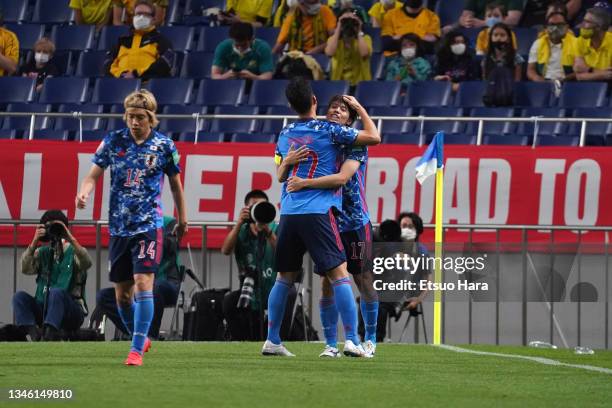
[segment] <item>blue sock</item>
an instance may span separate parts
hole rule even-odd
[[[153,291],[143,291],[135,294],[134,329],[131,350],[142,354],[146,337],[147,337],[148,333],[154,313]]]
[[[333,282],[332,284],[336,301],[337,308],[342,319],[346,339],[352,341],[356,345],[360,344],[359,338],[357,332],[357,328],[358,316],[352,289],[350,285],[350,278],[346,277]]]
[[[376,344],[377,321],[378,315],[379,302],[377,301],[368,302],[364,301],[362,296],[360,303],[360,307],[365,327],[365,333],[364,342],[369,340]]]
[[[321,298],[319,305],[320,317],[323,328],[326,344],[332,347],[337,347],[337,334],[338,312],[335,301],[335,298],[331,297],[332,298]]]
[[[289,290],[291,286],[291,284],[278,278],[269,294],[268,305],[268,329],[267,340],[268,340],[275,344],[281,344],[280,334],[280,330],[284,315],[285,308]]]
[[[128,334],[131,336],[134,330],[134,303],[132,302],[129,306],[125,306],[118,304],[117,305],[118,312],[125,327],[128,331]]]

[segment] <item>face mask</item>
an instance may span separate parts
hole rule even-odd
[[[394,5],[395,4],[395,0],[380,0],[380,3],[385,7],[390,7]]]
[[[502,50],[507,46],[507,44],[506,42],[498,41],[492,41],[491,44],[492,48]]]
[[[412,47],[408,48],[403,48],[401,52],[401,54],[404,58],[409,59],[414,58],[414,57],[416,53],[416,49]]]
[[[458,43],[460,44],[455,44],[451,45],[451,52],[455,55],[462,55],[465,53],[466,49],[466,45],[462,43]]]
[[[564,27],[556,26],[548,26],[547,28],[547,32],[549,37],[552,42],[560,42],[564,37],[566,33],[566,31]]]
[[[286,3],[288,8],[292,8],[296,7],[299,3],[299,0],[287,0],[287,2]]]
[[[243,56],[250,52],[251,50],[251,48],[250,47],[245,49],[242,51],[237,48],[234,45],[233,47],[233,52],[241,56]]]
[[[36,63],[39,64],[44,64],[48,62],[50,58],[49,54],[44,53],[40,52],[36,52],[34,58]]]
[[[405,6],[415,9],[421,8],[423,4],[423,0],[407,0],[404,2]]]
[[[580,28],[580,36],[586,39],[588,39],[592,38],[594,34],[594,30],[591,28]]]
[[[341,0],[340,3],[341,8],[343,8],[352,7],[353,3],[353,0]]]
[[[321,6],[320,2],[315,4],[305,4],[306,12],[309,15],[316,15],[319,13]]]
[[[502,21],[502,19],[498,17],[490,17],[486,19],[486,23],[489,28],[493,27],[495,24],[503,22]]]
[[[151,22],[151,18],[147,16],[141,15],[135,15],[133,19],[133,25],[136,30],[142,30],[146,29],[150,26]]]
[[[416,235],[416,230],[412,228],[402,228],[401,231],[401,235],[402,239],[407,240],[413,240],[416,238],[417,234]]]

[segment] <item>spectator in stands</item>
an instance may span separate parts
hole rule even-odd
[[[130,35],[119,38],[118,42],[108,54],[105,64],[106,70],[110,75],[119,78],[139,78],[146,80],[156,77],[167,77],[171,75],[171,68],[175,53],[169,40],[156,30],[154,21],[155,7],[149,0],[138,0],[135,7],[135,14],[133,20],[134,29]]]
[[[487,25],[485,18],[486,6],[491,3],[497,3],[502,4],[507,11],[507,15],[502,22],[510,26],[516,26],[521,19],[523,6],[523,0],[466,0],[465,7],[459,19],[459,25],[465,28],[480,28]]]
[[[327,39],[333,34],[336,26],[336,18],[332,10],[326,5],[322,5],[320,0],[299,0],[298,5],[294,12],[287,15],[283,23],[278,37],[277,42],[272,51],[274,53],[280,53],[288,43],[288,51],[302,51],[307,54],[315,54],[323,52],[326,46]]]
[[[96,25],[96,31],[100,31],[102,27],[110,23],[112,9],[111,4],[111,0],[101,0],[97,1],[85,0],[70,0],[69,7],[73,9],[75,13],[75,20],[78,25]]]
[[[274,253],[276,246],[276,235],[277,225],[274,221],[268,225],[250,222],[250,208],[257,203],[269,201],[267,196],[262,190],[252,190],[245,197],[244,201],[245,207],[241,210],[235,225],[224,240],[221,250],[223,254],[228,255],[234,253],[237,264],[241,289],[226,294],[223,303],[223,310],[231,335],[231,340],[255,340],[260,339],[260,325],[262,313],[267,307],[267,299],[276,279],[277,272],[274,267]],[[291,300],[286,304],[282,330],[288,331],[296,293],[293,285],[289,295]]]
[[[581,0],[580,3],[581,3],[578,14],[574,18],[569,20],[572,25],[578,22],[582,22],[587,11],[592,8],[602,8],[608,11],[608,13],[612,13],[612,7],[611,0]]]
[[[417,34],[410,33],[402,36],[401,41],[401,49],[400,54],[392,58],[387,65],[385,79],[389,81],[399,81],[404,85],[408,85],[413,82],[426,80],[429,76],[431,71],[430,63],[422,57],[421,41]]]
[[[574,61],[574,69],[578,80],[585,81],[612,81],[612,32],[608,31],[610,24],[610,15],[606,9],[597,7],[587,10],[580,29],[580,36],[576,42],[576,57]]]
[[[546,20],[552,9],[555,11],[563,12],[566,16],[566,20],[569,24],[578,13],[583,2],[582,0],[557,0],[553,1],[547,0],[526,0],[520,25],[524,27],[531,27],[542,26],[546,24]]]
[[[69,230],[67,217],[59,210],[48,210],[43,215],[35,231],[33,239],[21,257],[22,273],[26,275],[36,275],[37,290],[34,297],[23,291],[16,292],[12,301],[16,324],[28,332],[33,341],[39,340],[41,336],[40,325],[45,340],[61,340],[62,336],[60,330],[75,330],[80,327],[87,313],[87,307],[85,299],[85,287],[87,276],[87,269],[92,266],[92,261],[86,249],[82,247]],[[49,245],[37,246],[42,242],[49,242]]]
[[[36,79],[36,90],[38,93],[42,89],[44,80],[49,77],[59,76],[59,71],[53,60],[53,56],[55,52],[55,45],[48,37],[44,37],[36,41],[33,48],[34,54],[30,60],[19,68],[18,75]]]
[[[540,36],[534,42],[529,53],[527,72],[528,79],[532,81],[562,81],[575,79],[573,72],[573,67],[575,56],[576,38],[570,29],[565,15],[560,12],[554,12],[547,17],[546,28]]]
[[[385,56],[395,55],[400,49],[402,36],[409,33],[416,34],[422,41],[421,49],[426,53],[432,53],[434,44],[441,35],[439,17],[432,11],[424,7],[423,0],[405,0],[402,8],[398,9],[394,9],[387,12],[383,21],[381,30],[382,44]]]
[[[112,11],[112,15],[113,25],[124,25],[132,26],[133,18],[136,15],[135,10],[140,0],[112,0],[113,4]],[[153,20],[153,24],[158,27],[164,25],[167,7],[168,7],[168,0],[149,0],[153,5],[154,9]]]
[[[11,31],[5,28],[4,25],[2,10],[0,8],[0,76],[8,76],[13,74],[17,71],[19,56],[19,42],[17,36]]]
[[[487,5],[485,14],[487,27],[480,31],[476,43],[476,55],[484,55],[488,52],[489,38],[489,32],[491,27],[498,23],[503,22],[507,14],[505,7],[503,4],[493,2]],[[512,32],[512,41],[514,49],[517,50],[517,41],[514,32]]]
[[[359,81],[371,80],[370,57],[372,53],[372,40],[370,36],[363,33],[362,29],[363,23],[359,15],[354,13],[351,9],[340,16],[338,23],[333,35],[328,39],[325,52],[331,59],[331,80],[345,80],[350,82],[351,86],[356,85]]]
[[[460,82],[480,79],[480,70],[479,65],[474,55],[474,51],[469,46],[469,42],[466,36],[459,31],[451,31],[444,36],[439,50],[438,48],[434,80],[445,81],[450,81],[452,84],[453,92],[457,90]]]
[[[225,11],[219,14],[219,19],[222,24],[226,25],[230,25],[236,22],[246,22],[250,23],[255,27],[261,27],[267,25],[272,16],[273,0],[227,0]]]
[[[418,254],[423,256],[428,257],[429,253],[427,249],[419,240],[424,231],[423,222],[420,216],[413,212],[404,212],[399,214],[398,219],[401,229],[401,238],[403,242],[415,242]],[[427,294],[428,290],[425,289],[417,292],[411,297],[406,300],[403,306],[403,310],[412,310],[416,309],[418,305],[422,303]],[[420,271],[419,279],[426,280],[430,280],[431,270],[427,269]]]
[[[380,0],[375,2],[369,10],[368,13],[371,18],[371,23],[373,27],[378,28],[382,27],[382,23],[383,19],[387,12],[393,9],[402,8],[404,3],[396,0]]]
[[[354,0],[329,0],[327,4],[333,10],[336,17],[340,17],[342,15],[347,11],[351,11],[358,15],[361,20],[365,25],[369,24],[368,14],[366,12],[364,8],[359,5],[354,4]]]
[[[287,15],[294,12],[298,5],[298,0],[280,0],[280,1],[276,10],[274,13],[272,26],[279,28],[281,27],[286,16]]]
[[[511,29],[505,23],[498,23],[491,28],[489,35],[489,48],[482,62],[483,67],[482,71],[484,80],[488,80],[492,71],[496,67],[506,67],[514,70],[514,81],[521,81],[522,69],[521,65],[524,63],[524,59],[517,53],[512,44],[511,39]]]
[[[265,41],[254,38],[254,32],[253,27],[250,23],[244,22],[236,22],[230,27],[229,34],[230,38],[223,41],[216,47],[211,73],[212,79],[230,79],[237,78],[254,80],[259,79],[263,80],[272,79],[274,67],[271,51],[269,45]]]

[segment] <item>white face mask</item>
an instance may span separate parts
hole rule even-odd
[[[416,238],[417,234],[416,235],[416,230],[412,228],[402,228],[401,231],[401,235],[402,239],[407,240],[413,240]]]
[[[458,43],[460,44],[455,44],[451,45],[451,52],[456,55],[462,55],[465,53],[466,49],[466,45],[462,43]]]
[[[45,53],[40,52],[36,52],[34,56],[35,62],[38,64],[42,64],[47,63],[50,59],[50,55]]]
[[[147,16],[141,15],[135,15],[133,19],[133,25],[136,30],[144,30],[148,28],[151,24],[151,18]]]
[[[353,0],[340,0],[340,5],[342,8],[351,7],[353,4]]]
[[[242,51],[237,48],[234,45],[233,47],[233,52],[241,56],[243,56],[250,52],[251,50],[251,48],[250,47],[245,49]]]
[[[297,6],[299,2],[299,0],[287,0],[286,3],[287,7],[289,8],[293,8]]]
[[[383,6],[388,8],[394,5],[395,4],[395,0],[380,0],[380,2]]]
[[[304,6],[308,15],[316,15],[320,12],[321,4],[319,3],[316,3],[312,4],[304,4]]]
[[[404,58],[409,59],[414,58],[416,53],[416,49],[412,47],[408,47],[410,48],[403,48],[401,52],[401,54]]]

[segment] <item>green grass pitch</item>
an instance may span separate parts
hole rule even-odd
[[[262,343],[221,343],[155,342],[142,367],[128,367],[121,365],[130,345],[124,342],[98,343],[0,343],[0,406],[15,407],[65,406],[70,407],[172,407],[315,407],[388,408],[395,407],[518,406],[522,407],[610,406],[612,399],[612,375],[574,368],[545,365],[530,361],[458,353],[431,346],[380,344],[375,359],[319,359],[322,344],[287,343],[287,348],[298,355],[294,358],[264,357],[259,354]],[[596,355],[575,355],[569,350],[544,350],[519,347],[469,346],[473,349],[503,353],[546,357],[563,362],[612,368],[612,352],[596,351]],[[74,394],[73,400],[60,402],[22,401],[8,401],[8,389],[33,389],[71,389]]]

